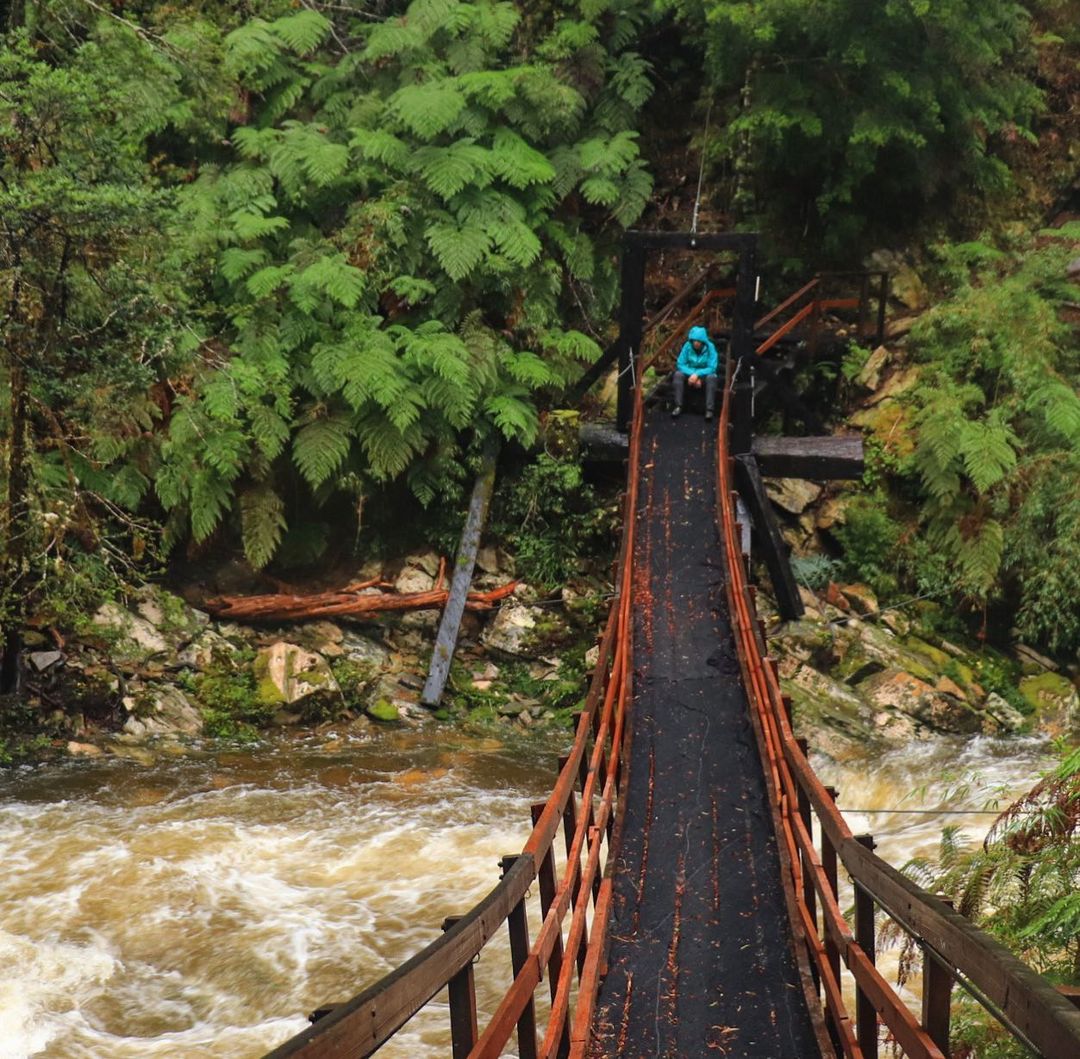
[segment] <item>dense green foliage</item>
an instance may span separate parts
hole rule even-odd
[[[994,152],[995,139],[1026,136],[1041,96],[1022,68],[1030,30],[1029,8],[1015,0],[896,0],[875,4],[794,0],[663,0],[662,7],[676,13],[703,48],[702,96],[714,103],[716,178],[727,183],[736,213],[762,219],[766,230],[778,244],[802,251],[821,242],[846,257],[867,238],[887,237],[924,217],[927,207],[950,207],[973,188],[982,193],[1003,188],[1009,181],[1008,168]]]
[[[707,190],[718,205],[808,259],[841,250],[848,262],[873,239],[936,223],[940,208],[1002,188],[1050,81],[1028,67],[1052,53],[1072,31],[1066,4],[899,0],[880,5],[702,0],[538,2],[423,0],[358,4],[144,0],[115,8],[73,0],[7,5],[0,126],[0,284],[7,306],[0,373],[6,614],[34,607],[42,618],[76,615],[116,579],[148,568],[164,524],[165,547],[242,548],[252,566],[315,560],[371,523],[385,532],[406,495],[433,539],[452,538],[463,487],[492,439],[532,446],[541,416],[611,332],[619,232],[643,214],[653,187],[638,131],[663,125],[690,142],[711,105]],[[903,532],[878,502],[858,506],[842,531],[847,577],[994,604],[1011,598],[1023,635],[1060,652],[1080,644],[1075,340],[1058,317],[1067,234],[966,243],[943,254],[941,276],[956,292],[918,326],[913,341],[925,369],[910,410],[916,456],[878,472],[874,488],[899,479],[926,532]],[[541,460],[508,485],[506,535],[539,581],[565,578],[574,550],[604,536],[604,517],[570,466]],[[653,83],[682,111],[649,111]]]
[[[404,18],[352,25],[349,50],[328,60],[340,42],[331,20],[309,9],[243,25],[224,39],[225,68],[257,105],[231,136],[233,158],[205,167],[183,196],[182,211],[203,254],[217,262],[213,288],[221,352],[174,415],[156,490],[167,509],[185,511],[195,540],[205,540],[237,502],[246,554],[254,566],[266,563],[282,544],[297,558],[315,558],[331,529],[319,510],[337,493],[358,507],[379,483],[404,475],[422,504],[457,495],[466,455],[493,433],[528,445],[537,436],[536,400],[569,382],[598,348],[583,333],[565,327],[572,287],[589,314],[607,316],[613,293],[612,263],[581,225],[593,211],[592,227],[635,220],[652,187],[639,159],[633,119],[650,92],[643,60],[624,49],[636,27],[629,14],[607,17],[607,3],[585,4],[580,19],[553,21],[538,11],[525,21],[512,4],[417,0]]]

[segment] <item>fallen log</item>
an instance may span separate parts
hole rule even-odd
[[[252,596],[222,596],[206,601],[203,608],[215,618],[245,622],[260,621],[286,621],[336,617],[359,617],[371,619],[385,613],[437,609],[443,609],[448,599],[450,591],[440,586],[424,592],[400,593],[372,590],[383,583],[376,581],[352,584],[341,590],[303,595],[280,593]],[[467,593],[465,607],[472,611],[487,611],[512,594],[520,582],[514,581],[489,591]],[[441,586],[445,578],[440,577],[437,584]]]

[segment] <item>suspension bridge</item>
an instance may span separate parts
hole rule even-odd
[[[949,1058],[950,1008],[956,990],[968,991],[1030,1054],[1055,1059],[1080,1058],[1080,1012],[1047,982],[934,894],[926,892],[875,854],[871,836],[852,834],[792,730],[791,713],[757,615],[747,556],[751,525],[784,618],[798,617],[802,606],[761,480],[771,474],[809,478],[856,477],[861,473],[861,442],[846,438],[754,438],[754,394],[778,374],[767,353],[818,342],[834,313],[854,315],[851,334],[882,340],[887,277],[863,273],[842,278],[856,293],[836,295],[837,277],[819,277],[761,316],[754,235],[630,232],[624,251],[619,339],[582,382],[581,393],[614,363],[619,369],[618,420],[628,433],[625,505],[615,595],[575,735],[547,802],[533,807],[533,829],[522,851],[502,860],[502,876],[479,905],[445,924],[442,936],[399,968],[350,999],[317,1011],[308,1029],[272,1052],[266,1059],[341,1059],[370,1055],[433,1000],[446,1011],[454,1059],[623,1056],[876,1059],[881,1048],[916,1059]],[[706,322],[718,330],[721,311],[731,327],[720,429],[691,416],[673,423],[650,398],[648,379],[690,325]],[[733,285],[714,287],[687,311],[692,283],[648,322],[643,313],[647,256],[660,249],[728,253],[737,263]],[[904,996],[876,967],[876,930],[889,920],[913,941],[922,955],[921,994]],[[495,939],[509,936],[502,998],[480,1019],[473,962]],[[851,922],[841,908],[843,875],[855,897]],[[812,424],[813,410],[794,404],[787,410]]]

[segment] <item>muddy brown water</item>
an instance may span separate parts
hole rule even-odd
[[[350,996],[436,938],[443,917],[464,912],[496,883],[499,856],[519,850],[528,833],[529,805],[548,795],[560,746],[550,736],[488,737],[432,729],[347,738],[156,756],[151,764],[104,758],[0,773],[0,1059],[46,1056],[58,1059],[131,1059],[157,1056],[255,1058],[304,1027],[308,1010]],[[939,740],[885,756],[871,775],[861,763],[820,771],[841,789],[840,805],[856,808],[916,808],[958,801],[961,778],[977,770],[983,779],[961,795],[971,805],[991,786],[1018,793],[1048,759],[1040,742]],[[934,850],[943,823],[960,823],[975,841],[992,817],[849,816],[854,830],[875,830],[883,853],[895,862]],[[449,1054],[446,1009],[436,1002],[381,1053],[396,1059]],[[509,959],[500,946],[484,955],[476,968],[482,1013],[493,1010]]]

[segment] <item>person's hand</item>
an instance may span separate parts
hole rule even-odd
[[[688,381],[691,386],[695,388],[701,386],[701,381],[699,376],[696,373],[691,375]]]

